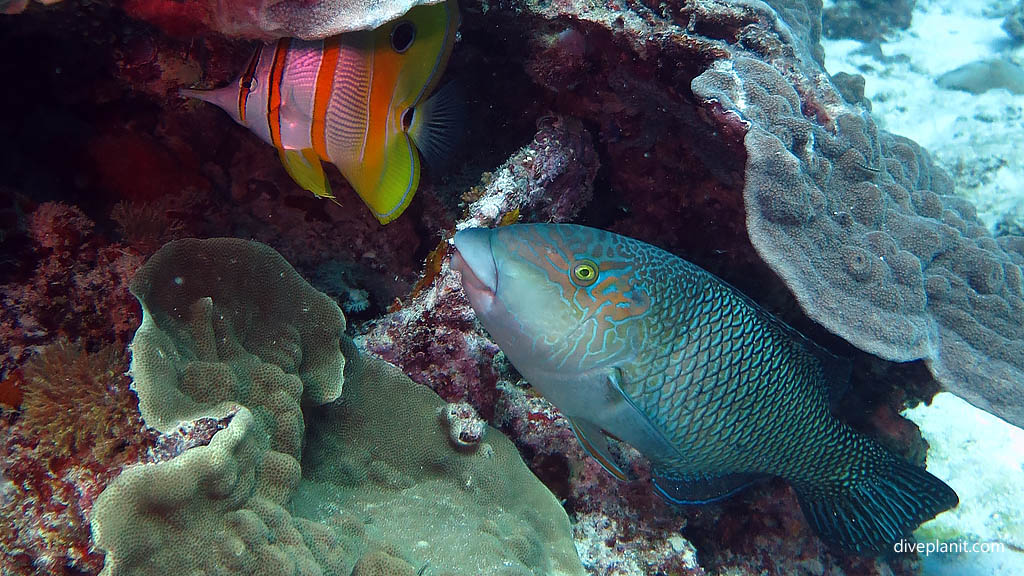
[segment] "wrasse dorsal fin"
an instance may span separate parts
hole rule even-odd
[[[432,170],[441,171],[453,157],[464,133],[465,119],[466,114],[463,93],[456,82],[449,82],[425,101],[416,106],[408,133],[425,161]]]

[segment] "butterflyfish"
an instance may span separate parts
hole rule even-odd
[[[630,444],[651,461],[653,488],[668,501],[679,504],[702,503],[724,498],[761,478],[781,477],[794,488],[806,519],[824,540],[857,554],[883,554],[923,522],[958,504],[957,494],[939,478],[893,454],[874,441],[843,424],[830,412],[830,394],[848,378],[848,364],[811,342],[725,282],[693,264],[650,244],[601,230],[574,225],[530,224],[459,231],[454,238],[453,268],[461,273],[463,289],[482,324],[524,378],[566,415],[584,449],[619,479],[628,478],[627,468],[611,449],[613,440]]]
[[[451,89],[435,90],[453,48],[460,19],[456,0],[414,7],[403,17],[374,30],[353,32],[317,41],[286,38],[258,47],[236,83],[214,90],[182,90],[181,94],[217,105],[265,141],[277,148],[286,170],[300,186],[320,197],[334,198],[321,162],[333,163],[383,225],[397,218],[408,206],[419,184],[422,155],[428,162],[439,161],[450,151],[452,130],[449,124],[456,107]]]

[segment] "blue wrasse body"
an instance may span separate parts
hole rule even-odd
[[[939,479],[896,456],[840,422],[829,411],[830,388],[846,378],[839,361],[715,276],[684,260],[648,244],[608,232],[574,225],[535,224],[459,231],[453,267],[462,273],[465,292],[482,323],[522,375],[569,418],[583,447],[621,480],[627,477],[609,449],[609,439],[629,443],[651,461],[654,488],[674,503],[701,503],[723,498],[759,479],[780,476],[795,488],[806,518],[824,540],[856,553],[884,553],[922,522],[959,503],[955,492]]]

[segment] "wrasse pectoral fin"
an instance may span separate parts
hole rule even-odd
[[[464,133],[465,119],[465,98],[456,82],[448,82],[429,98],[416,106],[412,122],[408,130],[409,135],[422,155],[425,162],[434,170],[441,170],[452,157]]]
[[[764,477],[751,474],[733,474],[695,479],[684,479],[676,476],[669,472],[654,470],[652,474],[652,482],[657,492],[666,499],[675,504],[705,504],[723,499],[743,489]]]
[[[585,420],[569,418],[569,421],[573,431],[585,451],[596,460],[611,474],[621,481],[627,482],[632,479],[627,475],[611,453],[605,434],[600,428]]]
[[[311,192],[318,197],[333,199],[334,197],[319,157],[312,148],[300,150],[293,150],[279,149],[281,159],[288,173],[299,186]]]

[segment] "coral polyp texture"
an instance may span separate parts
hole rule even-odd
[[[746,155],[743,192],[750,240],[764,260],[785,281],[808,316],[861,349],[893,361],[924,359],[939,382],[957,395],[1016,424],[1024,426],[1024,296],[1020,271],[1024,261],[1024,239],[1011,237],[993,238],[977,218],[973,205],[953,195],[952,181],[915,142],[879,130],[866,112],[844,102],[816,63],[784,56],[752,59],[737,48],[731,58],[717,61],[692,82],[693,92],[708,108],[720,109],[719,121],[743,124]],[[760,41],[784,45],[791,32],[778,20]]]
[[[187,239],[169,242],[138,271],[129,288],[143,306],[143,320],[132,342],[132,373],[140,398],[140,409],[147,424],[165,432],[200,416],[223,417],[239,403],[249,407],[261,418],[268,418],[275,448],[298,457],[302,434],[300,400],[317,405],[335,400],[341,392],[345,359],[339,350],[338,339],[345,329],[345,317],[335,302],[308,284],[275,250],[263,244],[237,239],[226,238],[201,240]]]
[[[400,17],[413,7],[422,4],[435,4],[441,0],[246,0],[227,2],[215,0],[197,0],[184,3],[173,0],[126,0],[125,10],[151,22],[171,33],[182,34],[194,33],[205,27],[225,35],[268,40],[284,37],[294,37],[312,40],[358,30],[369,30]]]
[[[232,239],[171,241],[146,263],[131,284],[144,309],[143,322],[133,341],[133,373],[144,420],[173,435],[182,428],[210,429],[209,422],[228,420],[205,444],[199,443],[157,463],[130,467],[110,484],[97,501],[91,524],[97,546],[107,552],[103,575],[205,573],[234,574],[414,574],[427,565],[446,574],[582,574],[566,515],[552,494],[532,475],[511,442],[458,406],[451,410],[437,395],[378,358],[363,356],[344,334],[345,318],[334,302],[305,283],[278,253],[264,244]]]

